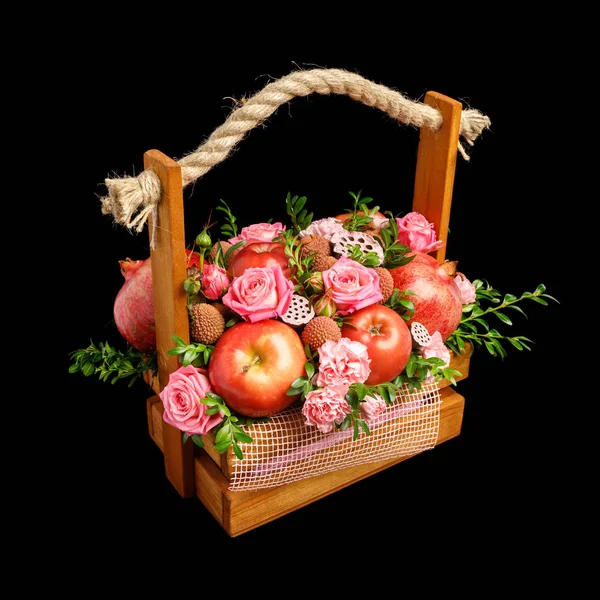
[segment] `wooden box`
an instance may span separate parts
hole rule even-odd
[[[352,466],[276,487],[245,491],[231,491],[229,479],[232,453],[221,455],[214,449],[214,440],[205,435],[205,449],[198,448],[190,441],[183,445],[181,432],[163,421],[159,392],[168,382],[169,375],[179,367],[178,358],[167,353],[172,346],[172,334],[189,341],[189,326],[183,282],[185,278],[185,244],[181,165],[156,150],[150,150],[144,156],[146,169],[154,170],[162,183],[162,197],[158,207],[157,217],[161,225],[156,231],[156,247],[152,252],[152,261],[159,373],[152,383],[155,393],[147,402],[149,434],[164,454],[166,476],[182,497],[196,496],[230,536],[239,535],[405,460],[406,456]],[[443,125],[436,131],[421,127],[414,187],[413,210],[420,212],[434,225],[440,240],[446,241],[447,237],[462,107],[459,102],[435,92],[428,92],[423,102],[438,109],[443,117]],[[460,435],[465,399],[451,386],[441,384],[441,404],[437,445]],[[466,354],[452,358],[452,366],[460,371],[464,379],[468,374],[470,357]],[[439,262],[445,259],[444,247],[435,253]]]

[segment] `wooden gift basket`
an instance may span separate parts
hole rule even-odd
[[[183,283],[186,278],[186,267],[183,196],[182,166],[158,150],[150,150],[144,154],[144,169],[154,171],[160,180],[162,192],[154,217],[160,224],[153,233],[152,266],[158,362],[158,376],[148,380],[156,394],[147,399],[148,428],[150,436],[164,454],[166,476],[181,496],[185,498],[196,495],[229,535],[233,537],[262,525],[345,487],[405,460],[406,456],[349,467],[276,487],[246,491],[231,491],[229,479],[232,451],[222,455],[214,449],[214,437],[204,436],[205,448],[201,449],[191,442],[182,443],[182,432],[162,420],[163,408],[158,394],[168,383],[169,375],[180,367],[178,357],[167,354],[173,345],[172,336],[177,335],[189,343],[189,320]],[[434,225],[439,239],[447,241],[455,168],[461,123],[462,104],[437,92],[427,92],[423,104],[440,112],[443,121],[437,130],[422,125],[420,132],[412,209],[421,213]],[[465,400],[445,379],[441,384],[441,404],[437,445],[460,435]],[[469,354],[453,356],[451,365],[466,378],[469,370]],[[374,103],[341,90],[324,91],[313,89],[306,93],[346,93],[370,106]],[[435,253],[440,263],[445,257],[445,246]]]

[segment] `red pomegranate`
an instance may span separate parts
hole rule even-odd
[[[462,304],[459,290],[455,281],[457,261],[449,261],[439,264],[436,259],[427,254],[419,252],[414,252],[415,258],[408,264],[390,269],[395,287],[401,291],[410,290],[414,295],[410,297],[415,307],[415,312],[407,323],[415,321],[424,325],[431,335],[438,330],[443,340],[447,339],[459,325],[462,314]]]
[[[117,295],[114,304],[114,319],[118,330],[124,339],[134,348],[145,354],[151,354],[156,347],[154,305],[152,282],[151,259],[139,260],[128,259],[119,262],[125,281]]]

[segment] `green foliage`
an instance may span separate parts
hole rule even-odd
[[[385,213],[388,217],[388,221],[386,225],[380,228],[378,241],[382,246],[384,253],[384,257],[383,266],[389,269],[405,265],[414,259],[415,255],[409,256],[405,256],[412,251],[409,247],[397,241],[398,235],[398,227],[394,216],[391,212],[387,211]]]
[[[111,385],[120,380],[130,378],[129,387],[133,386],[134,383],[148,371],[157,372],[156,352],[148,355],[137,350],[128,345],[124,352],[113,347],[107,342],[97,345],[92,342],[87,348],[76,350],[70,353],[71,358],[74,362],[69,368],[70,373],[82,372],[87,377],[97,374],[102,382],[110,381]]]
[[[315,365],[313,359],[309,358],[305,365],[306,376],[299,377],[293,381],[286,393],[287,396],[299,396],[299,400],[303,402],[307,394],[313,390],[317,389],[311,380],[316,371]],[[310,349],[308,345],[305,345],[305,355],[308,351],[310,354]]]
[[[363,252],[359,245],[353,246],[349,255],[349,258],[367,267],[375,267],[379,265],[380,261],[379,257],[376,252],[373,251]]]
[[[254,421],[248,418],[241,418],[233,414],[227,406],[222,398],[216,394],[208,392],[206,397],[199,400],[209,408],[205,412],[211,416],[220,412],[223,416],[223,421],[214,429],[215,433],[215,449],[222,454],[232,447],[235,455],[239,460],[243,460],[243,453],[238,443],[253,443],[252,437],[245,432],[242,427],[249,424]]]
[[[306,283],[313,273],[312,266],[314,259],[313,255],[305,257],[301,257],[301,244],[298,242],[299,234],[294,234],[292,230],[287,230],[280,235],[277,239],[283,241],[285,245],[284,251],[288,258],[288,265],[290,269],[291,278],[295,285],[293,291],[300,294],[309,297],[306,291]]]
[[[181,338],[175,335],[171,335],[172,339],[176,343],[175,347],[168,350],[168,355],[178,355],[182,366],[192,365],[196,367],[207,367],[211,355],[214,350],[214,346],[197,343],[192,343],[188,344]]]
[[[425,358],[418,352],[413,351],[403,372],[394,379],[393,384],[399,388],[404,385],[408,386],[410,392],[421,389],[421,385],[426,379],[430,375],[434,377],[436,382],[445,379],[456,385],[456,378],[462,375],[459,371],[446,366],[445,361],[437,357]]]
[[[548,305],[548,299],[558,303],[557,299],[545,293],[546,287],[541,283],[534,292],[525,292],[519,297],[509,294],[503,295],[484,280],[473,280],[476,294],[476,302],[463,306],[463,314],[460,324],[453,334],[446,340],[445,344],[457,354],[465,352],[465,343],[470,342],[477,346],[483,346],[492,356],[503,358],[507,355],[503,342],[507,342],[518,350],[531,350],[530,345],[533,341],[523,336],[505,336],[487,322],[490,317],[496,318],[504,325],[513,326],[512,320],[506,311],[517,311],[526,317],[525,311],[516,304],[525,300],[530,300],[543,305]]]
[[[361,199],[362,189],[358,193],[348,192],[353,199],[353,207],[345,210],[352,215],[344,222],[344,228],[350,231],[363,231],[371,227],[373,220],[373,216],[378,212],[380,207],[376,206],[369,208],[368,204],[372,202],[374,198],[368,197],[362,197]]]
[[[296,195],[292,197],[290,193],[288,193],[285,201],[286,205],[286,211],[291,220],[293,233],[297,235],[311,224],[314,213],[307,213],[307,211],[304,207],[307,200],[306,196],[299,197]]]
[[[218,200],[222,205],[215,208],[225,214],[226,223],[220,226],[220,231],[223,236],[229,239],[238,236],[238,228],[236,222],[237,221],[236,217],[232,214],[230,209],[226,202],[222,199]]]
[[[394,288],[393,292],[389,299],[383,304],[386,306],[397,312],[405,321],[409,320],[415,311],[414,303],[408,297],[416,295],[410,290],[401,291],[397,288]]]

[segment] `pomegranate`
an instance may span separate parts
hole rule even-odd
[[[418,322],[426,327],[430,335],[438,330],[443,340],[447,339],[459,325],[462,314],[462,306],[460,292],[455,281],[457,261],[449,261],[439,264],[436,259],[427,254],[420,252],[414,252],[415,257],[409,264],[389,269],[393,279],[394,287],[401,291],[410,290],[414,295],[410,297],[415,307],[415,312],[407,323]]]
[[[156,347],[154,307],[152,280],[151,259],[139,260],[128,259],[119,262],[125,281],[117,295],[114,304],[114,319],[118,330],[122,337],[133,347],[143,353],[148,354],[152,353]]]

